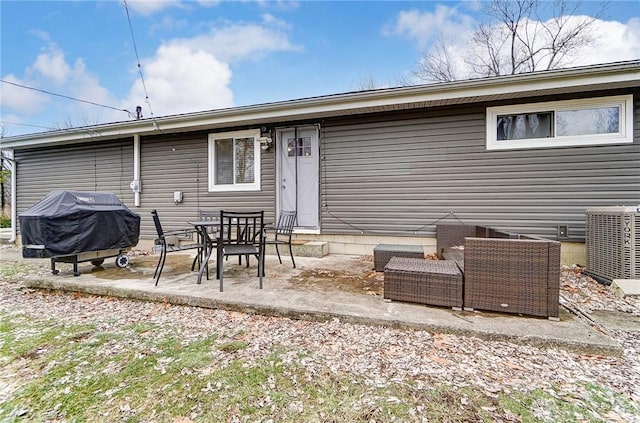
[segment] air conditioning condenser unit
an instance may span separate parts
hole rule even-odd
[[[609,283],[615,279],[635,279],[640,278],[640,207],[618,206],[591,208],[586,210],[586,264],[585,273],[594,277],[606,280],[601,282]]]

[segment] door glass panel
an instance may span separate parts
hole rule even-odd
[[[311,138],[309,137],[304,137],[306,138],[302,138],[300,144],[301,148],[300,148],[302,157],[303,156],[311,156],[312,154],[312,149]]]
[[[296,155],[296,150],[295,139],[293,138],[289,138],[287,141],[287,156],[290,157],[295,157]]]
[[[312,141],[311,137],[305,137],[303,138],[298,138],[297,141],[293,138],[289,138],[287,141],[287,157],[293,157],[297,156],[299,157],[312,155]]]

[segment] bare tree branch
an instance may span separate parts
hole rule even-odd
[[[565,58],[570,56],[571,52],[579,48],[590,45],[594,41],[593,38],[591,28],[596,21],[600,16],[602,9],[595,17],[584,17],[577,23],[571,23],[577,19],[574,14],[578,13],[578,3],[571,10],[565,1],[556,1],[554,4],[554,18],[546,22],[541,22],[542,32],[547,38],[546,46],[543,50],[543,59],[547,60],[547,70],[559,67]]]
[[[373,75],[369,73],[369,75],[361,80],[355,85],[357,85],[355,89],[357,91],[363,91],[372,90],[378,88],[378,85]]]
[[[450,54],[448,47],[449,44],[443,32],[441,32],[433,47],[429,52],[425,52],[422,59],[417,65],[416,69],[412,72],[414,76],[420,79],[432,81],[445,82],[456,80],[454,72],[454,62]]]
[[[445,81],[455,80],[462,73],[458,67],[461,61],[471,70],[472,76],[484,77],[531,72],[542,69],[556,69],[569,64],[577,51],[596,42],[593,31],[596,22],[606,10],[607,4],[603,4],[599,12],[594,16],[579,16],[580,2],[574,3],[567,0],[544,1],[534,0],[492,0],[484,10],[488,20],[474,31],[465,52],[461,53],[464,60],[456,62],[452,56],[453,43],[447,41],[442,34],[432,48],[425,52],[414,73],[416,77],[426,80]],[[553,17],[543,20],[543,15]]]

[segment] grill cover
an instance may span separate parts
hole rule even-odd
[[[137,245],[139,237],[140,217],[127,208],[114,194],[103,192],[53,191],[43,199],[19,215],[20,229],[22,240],[24,258],[46,258],[65,255],[72,255],[84,252],[128,248]]]

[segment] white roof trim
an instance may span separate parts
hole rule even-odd
[[[287,120],[318,118],[343,114],[362,113],[402,108],[423,107],[430,102],[469,103],[485,100],[489,97],[504,95],[517,98],[519,93],[570,92],[600,89],[622,86],[640,87],[640,60],[634,61],[567,69],[434,84],[356,92],[200,112],[149,119],[112,123],[3,138],[2,148],[16,148],[47,144],[55,144],[85,141],[89,139],[111,139],[137,135],[150,135],[160,128],[162,132],[173,132],[190,130],[223,128],[242,125],[256,125]]]

